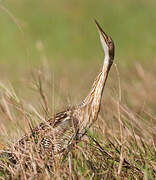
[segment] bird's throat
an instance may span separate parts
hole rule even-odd
[[[106,62],[105,61],[102,70],[98,75],[96,79],[93,84],[92,88],[89,94],[84,101],[82,108],[83,108],[85,118],[84,116],[82,119],[82,127],[85,128],[89,128],[92,124],[97,119],[99,111],[100,111],[101,101],[104,88],[105,84],[108,74],[109,64]]]

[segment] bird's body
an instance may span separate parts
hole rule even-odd
[[[89,127],[96,121],[100,108],[101,100],[104,88],[110,68],[113,62],[114,56],[114,44],[112,40],[109,36],[105,34],[97,22],[95,20],[97,28],[99,32],[102,45],[105,52],[105,57],[103,66],[101,71],[94,82],[91,90],[89,94],[82,103],[78,105],[56,114],[56,115],[52,118],[47,121],[40,124],[36,128],[32,129],[30,133],[26,135],[18,141],[13,145],[11,150],[8,151],[15,152],[13,151],[19,152],[20,155],[17,158],[17,152],[15,158],[10,157],[10,161],[14,162],[14,164],[17,164],[22,155],[28,156],[30,152],[30,149],[36,150],[43,160],[46,156],[50,157],[54,157],[56,154],[61,153],[73,144],[81,139],[86,132]]]

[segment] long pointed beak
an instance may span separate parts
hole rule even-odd
[[[96,24],[97,29],[99,33],[104,39],[107,43],[108,36],[103,30],[100,26],[98,22],[95,20],[94,20]]]

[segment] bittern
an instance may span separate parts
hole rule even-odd
[[[52,157],[59,153],[63,153],[67,149],[75,142],[79,142],[84,135],[87,131],[97,119],[99,114],[102,96],[106,81],[111,67],[114,59],[114,52],[115,50],[114,43],[111,37],[104,32],[96,20],[95,19],[96,26],[99,33],[101,42],[105,55],[104,62],[101,70],[93,84],[93,85],[89,94],[81,103],[71,108],[69,108],[64,111],[58,113],[52,118],[47,121],[40,124],[36,128],[32,129],[30,133],[26,135],[14,144],[13,149],[23,154],[27,153],[32,147],[32,142],[36,144],[36,147],[38,147],[38,151],[42,158],[45,154]],[[10,157],[10,161],[15,164],[18,164],[18,158],[14,156],[13,158],[11,151],[8,155]]]

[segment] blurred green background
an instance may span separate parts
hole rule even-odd
[[[19,64],[23,65],[28,64],[24,40],[25,39],[30,52],[29,53],[32,64],[39,64],[42,51],[44,50],[44,54],[49,61],[53,61],[64,60],[65,62],[81,60],[81,62],[92,61],[103,58],[103,53],[101,49],[96,28],[93,19],[96,18],[106,32],[112,36],[115,42],[116,48],[116,58],[120,64],[131,64],[135,62],[150,62],[156,59],[156,0],[111,0],[107,1],[101,0],[96,1],[90,0],[63,0],[59,1],[47,0],[42,1],[38,0],[2,0],[0,4],[9,10],[16,19],[24,31],[24,39],[23,38],[19,29],[12,19],[1,7],[0,12],[0,65],[10,66]]]

